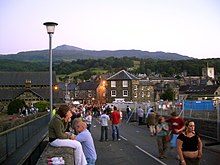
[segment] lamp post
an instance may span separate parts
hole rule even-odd
[[[53,104],[53,100],[52,85],[52,34],[54,34],[55,26],[59,25],[58,24],[53,22],[46,22],[42,25],[45,25],[47,30],[47,32],[49,35],[49,55],[50,67],[49,71],[50,77],[50,119],[52,119]]]

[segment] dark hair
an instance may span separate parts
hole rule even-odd
[[[105,110],[103,112],[105,115],[107,111]]]
[[[117,109],[117,107],[115,106],[113,108],[115,112]]]
[[[185,125],[187,128],[190,122],[195,122],[192,120],[188,120],[185,122]]]
[[[175,117],[178,116],[176,111],[175,111],[171,113],[171,116]]]
[[[70,110],[69,106],[65,105],[61,105],[56,113],[57,114],[62,118],[64,118],[69,110]]]

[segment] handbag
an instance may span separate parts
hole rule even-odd
[[[170,142],[171,138],[170,137],[171,131],[166,133],[168,134],[163,137],[164,139],[164,141],[169,142]]]

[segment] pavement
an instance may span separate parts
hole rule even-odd
[[[205,149],[218,153],[220,153],[220,139],[219,141],[212,139],[202,136],[201,135],[201,139],[203,144],[203,149]],[[130,122],[128,123],[141,128],[146,129],[146,124],[144,125],[138,125],[138,123],[136,122]]]

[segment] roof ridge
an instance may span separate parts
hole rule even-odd
[[[122,70],[118,72],[106,79],[108,80],[117,75],[123,71],[125,70]]]

